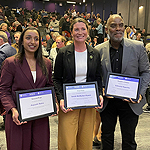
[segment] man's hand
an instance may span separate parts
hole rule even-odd
[[[123,101],[126,101],[130,103],[137,104],[135,103],[140,103],[142,99],[142,95],[139,95],[139,97],[138,101],[133,101],[130,97],[129,101],[128,99],[123,99]]]
[[[105,96],[105,92],[105,88],[103,88],[103,96]],[[111,96],[110,96],[106,96],[108,98],[115,98]]]

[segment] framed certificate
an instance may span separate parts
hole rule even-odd
[[[44,88],[40,88],[28,90],[18,91],[16,91],[17,103],[17,107],[19,114],[19,119],[21,122],[24,121],[28,121],[33,120],[44,117],[49,116],[56,113],[57,111],[56,107],[55,100],[54,88],[52,87],[46,87]]]
[[[137,76],[130,76],[122,74],[111,73],[109,72],[107,77],[105,89],[105,95],[107,96],[111,96],[122,99],[127,99],[132,98],[133,101],[137,101],[139,98],[139,94],[141,83],[141,78]]]
[[[66,108],[78,109],[85,108],[91,108],[99,106],[100,102],[98,89],[97,82],[85,82],[83,83],[73,83],[63,84],[64,96],[64,103]]]

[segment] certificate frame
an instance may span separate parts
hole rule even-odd
[[[64,106],[67,110],[69,108],[74,109],[78,109],[89,108],[100,107],[100,103],[99,94],[98,88],[97,81],[93,81],[95,82],[89,82],[75,83],[67,83],[63,84],[64,101]],[[89,105],[87,104],[83,106],[82,105],[76,106],[76,105],[72,107],[68,107],[68,102],[67,104],[68,99],[66,89],[69,88],[75,88],[75,91],[79,86],[79,90],[82,85],[85,89],[87,85],[88,88],[91,84],[94,88],[94,93],[95,93],[94,95],[96,99],[95,102],[97,103],[93,105],[89,104]]]
[[[121,99],[126,99],[130,100],[128,99],[132,98],[133,101],[138,101],[139,97],[139,93],[141,88],[141,77],[139,76],[133,76],[122,74],[115,73],[109,72],[108,71],[107,80],[106,78],[105,92],[105,96],[110,96]],[[118,78],[118,80],[123,80],[132,81],[132,79],[134,83],[134,81],[138,83],[136,90],[136,95],[134,99],[133,97],[125,96],[115,95],[115,91],[113,95],[111,92],[111,95],[108,91],[110,78]],[[127,88],[128,88],[127,90],[130,88],[126,87]],[[120,86],[122,86],[121,83]],[[116,84],[115,86],[117,86]]]
[[[26,90],[16,91],[15,90],[16,94],[17,104],[17,108],[19,115],[19,121],[23,122],[25,121],[29,121],[45,117],[49,116],[53,114],[56,114],[57,112],[56,104],[55,99],[54,87],[45,87],[43,88],[39,88]],[[36,102],[37,96],[40,96],[37,98],[41,98],[39,97],[45,95],[47,96],[48,93],[50,97],[51,96],[46,102],[48,104],[47,106],[51,105],[53,106],[51,106],[45,110],[43,109],[46,104],[41,107],[42,108],[38,110],[44,111],[42,110],[46,111],[41,113],[42,114],[35,115],[35,114],[31,116],[27,117],[29,116],[23,117],[25,116],[23,111],[26,108],[21,104],[24,104],[21,102],[25,101],[24,102],[26,101],[20,98],[27,98],[32,97],[32,99],[34,98]],[[33,106],[38,105],[42,104],[41,105],[44,103],[40,103],[40,100],[38,104],[38,102],[34,105],[31,104],[30,107]],[[29,113],[31,109],[32,112],[32,109],[34,110],[38,109],[36,107],[30,108],[28,106],[27,108],[29,108]],[[45,103],[45,98],[44,101]]]

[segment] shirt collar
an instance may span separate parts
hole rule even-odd
[[[124,38],[123,38],[120,44],[123,48],[124,42]],[[112,48],[113,48],[110,42],[110,39],[109,41],[109,47]]]

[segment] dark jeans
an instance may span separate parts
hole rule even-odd
[[[129,105],[128,102],[122,101],[121,99],[113,98],[115,99],[110,99],[105,109],[100,113],[102,122],[102,150],[113,150],[114,148],[114,134],[115,128],[117,121],[117,116],[119,116],[119,119],[122,136],[122,150],[136,150],[137,145],[135,141],[135,131],[138,121],[139,116],[135,114],[134,114]]]

